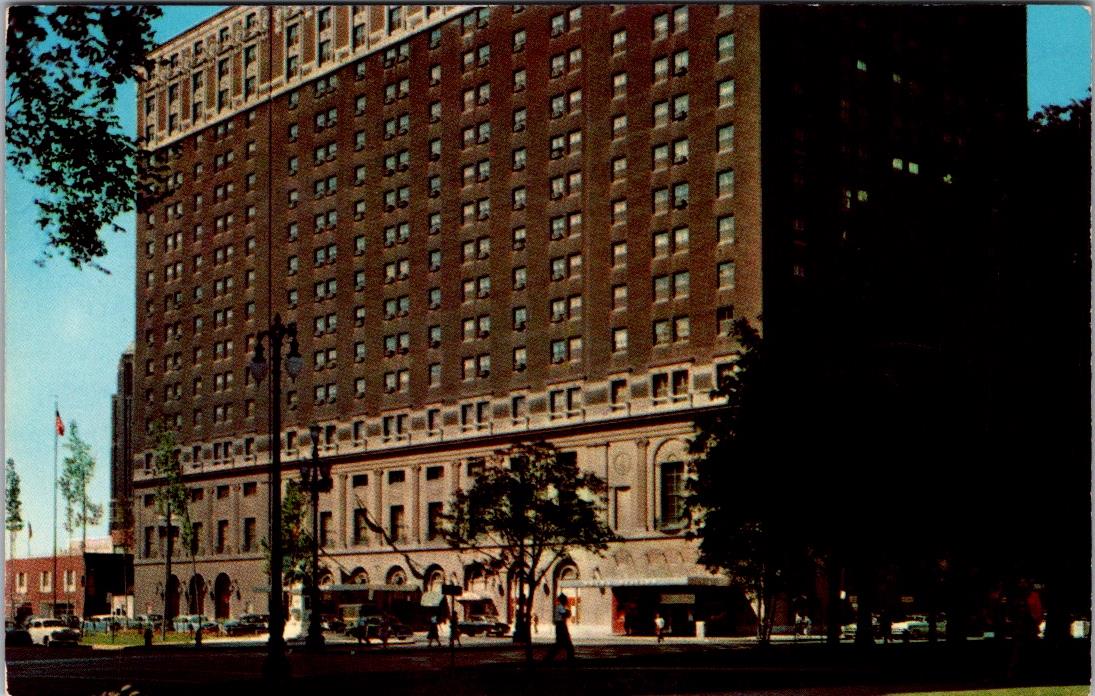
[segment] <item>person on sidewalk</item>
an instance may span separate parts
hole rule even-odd
[[[666,626],[666,619],[659,614],[661,613],[656,613],[654,618],[655,632],[657,639],[657,643],[661,643],[664,642],[664,634]]]
[[[442,647],[441,641],[439,637],[439,628],[438,624],[439,620],[437,614],[432,614],[429,619],[430,623],[427,635],[428,642],[427,647],[432,647],[434,641],[436,641],[438,647]]]
[[[561,649],[565,651],[568,662],[574,661],[575,657],[574,647],[570,637],[567,622],[571,614],[568,606],[569,600],[565,594],[559,593],[553,612],[553,620],[555,628],[555,642],[547,653],[544,662],[551,662]]]

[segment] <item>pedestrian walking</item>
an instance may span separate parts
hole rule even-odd
[[[657,643],[662,643],[664,640],[664,634],[666,626],[666,619],[659,614],[661,613],[656,613],[654,619],[655,632],[657,639]]]
[[[880,619],[880,630],[883,644],[889,644],[892,640],[892,632],[893,616],[889,609],[885,609],[881,612]]]
[[[574,647],[570,637],[567,622],[571,614],[569,607],[569,601],[565,594],[559,593],[553,612],[553,620],[555,628],[555,642],[547,653],[544,661],[548,662],[553,660],[560,650],[565,651],[568,662],[574,661],[575,657]]]
[[[450,642],[454,645],[462,645],[461,640],[461,633],[455,617],[449,617],[450,625]]]
[[[538,635],[538,614],[533,613],[531,621],[533,633]]]
[[[386,649],[388,645],[391,629],[389,618],[386,616],[382,617],[379,629],[379,635],[383,648]]]
[[[439,637],[438,616],[434,614],[429,619],[430,623],[427,635],[428,642],[426,647],[432,647],[434,641],[436,641],[438,648],[442,646],[441,641]]]

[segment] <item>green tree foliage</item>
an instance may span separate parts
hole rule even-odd
[[[21,487],[20,477],[16,471],[14,459],[8,457],[6,468],[6,510],[5,527],[9,534],[9,557],[14,557],[15,541],[17,535],[25,526],[24,520],[22,516]]]
[[[70,454],[64,458],[62,471],[58,481],[58,486],[65,503],[65,529],[71,534],[79,528],[82,533],[81,549],[86,542],[86,533],[88,524],[94,525],[101,521],[103,514],[103,505],[89,501],[88,488],[94,473],[95,460],[91,453],[90,445],[80,437],[77,422],[72,422],[68,438],[64,445]]]
[[[193,523],[189,515],[189,492],[183,480],[183,469],[178,454],[177,434],[158,424],[152,436],[154,456],[154,473],[160,480],[155,492],[155,500],[158,513],[166,518],[170,514],[172,527],[179,528],[179,540],[184,550],[194,562],[196,542]]]
[[[757,611],[759,640],[767,642],[771,635],[775,594],[789,590],[809,551],[804,530],[787,510],[788,499],[795,497],[793,477],[778,464],[786,435],[779,400],[779,375],[770,352],[756,331],[746,320],[738,320],[734,329],[739,347],[732,372],[721,380],[713,395],[726,400],[724,405],[697,420],[698,433],[690,445],[695,475],[689,482],[689,506],[692,514],[693,532],[700,537],[700,561],[710,569],[724,572],[749,596]]]
[[[172,558],[174,554],[175,527],[180,530],[180,540],[194,562],[193,553],[194,543],[193,526],[189,517],[188,492],[183,480],[183,470],[180,460],[176,433],[158,422],[154,425],[152,436],[154,473],[159,482],[154,494],[157,512],[163,516],[167,531],[165,557],[165,588],[170,585]],[[167,593],[165,589],[162,633],[166,636],[167,625],[173,617],[169,610]]]
[[[1010,317],[1037,317],[1031,328],[1008,333],[1010,359],[1019,354],[1030,358],[1023,368],[1008,373],[1006,421],[999,437],[1002,461],[1014,462],[1011,473],[996,480],[1007,489],[996,508],[1002,546],[995,555],[1003,571],[1044,584],[1047,639],[1066,640],[1071,616],[1089,613],[1091,590],[1091,497],[1091,335],[1091,96],[1062,105],[1047,106],[1030,118],[1026,162],[1016,169],[1021,214],[1016,215],[1010,256],[1006,268]],[[1047,544],[1046,539],[1062,539],[1061,544]]]
[[[37,200],[38,224],[47,237],[45,255],[62,254],[75,266],[92,265],[107,252],[99,233],[105,226],[122,232],[115,218],[132,208],[138,196],[152,191],[137,180],[138,142],[123,132],[115,103],[119,86],[148,73],[147,54],[155,45],[151,23],[162,14],[156,5],[83,6],[73,5],[18,5],[8,11],[6,133],[8,158],[25,178],[46,193]]]
[[[309,575],[311,554],[311,536],[308,525],[308,497],[297,480],[288,480],[285,485],[284,493],[282,497],[281,534],[283,559],[282,570],[284,584],[305,583]],[[262,539],[261,544],[266,560],[265,571],[269,575],[270,546],[267,539]]]
[[[605,482],[592,473],[581,471],[574,457],[564,456],[548,443],[518,444],[497,453],[478,475],[470,490],[457,492],[444,519],[442,535],[453,548],[472,551],[492,572],[516,572],[518,577],[517,626],[515,637],[525,642],[528,659],[532,656],[528,628],[537,588],[551,568],[571,551],[580,549],[600,554],[615,537],[604,521]]]

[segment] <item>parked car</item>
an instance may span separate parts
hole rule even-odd
[[[222,629],[225,634],[229,636],[251,635],[268,632],[268,616],[256,614],[244,614],[237,618],[227,620],[223,625]]]
[[[199,626],[202,628],[203,632],[219,632],[219,625],[205,616],[199,615],[184,615],[176,618],[174,622],[174,630],[177,632],[195,632]]]
[[[857,636],[858,626],[858,622],[852,622],[841,626],[841,634],[842,638],[853,639]],[[878,637],[881,633],[880,618],[876,615],[872,615],[871,620],[873,636]]]
[[[345,631],[347,635],[363,640],[380,639],[381,635],[381,627],[384,617],[377,615],[356,618]],[[401,640],[405,640],[413,635],[412,631],[393,617],[388,617],[389,637]]]
[[[510,633],[510,628],[509,624],[503,622],[497,621],[495,617],[483,615],[470,615],[465,620],[458,623],[458,628],[461,633],[470,636],[475,636],[481,634],[494,637],[504,637]]]
[[[321,625],[322,630],[340,633],[344,633],[347,628],[347,623],[337,618],[330,617],[326,618],[322,618]]]
[[[158,614],[143,614],[135,617],[131,622],[130,626],[142,629],[147,628],[158,629],[163,621],[163,616]]]
[[[122,618],[109,615],[94,615],[84,620],[83,625],[84,632],[106,632],[110,630],[112,622],[117,621],[120,628],[124,626]]]
[[[80,631],[68,627],[65,622],[59,619],[45,618],[33,618],[27,621],[27,630],[33,642],[44,646],[55,644],[68,644],[75,645],[80,641],[81,635]]]
[[[6,637],[5,642],[6,646],[11,647],[28,646],[34,643],[26,627],[18,626],[12,621],[5,621],[6,631]]]
[[[892,637],[906,640],[915,639],[926,639],[929,634],[929,623],[925,615],[912,615],[903,620],[894,622],[891,631]],[[938,616],[936,622],[936,632],[941,636],[946,633],[947,623],[945,616]]]

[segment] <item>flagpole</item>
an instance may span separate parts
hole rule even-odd
[[[58,579],[57,575],[58,569],[57,546],[57,470],[58,434],[57,422],[59,415],[59,410],[56,395],[55,398],[55,420],[53,424],[54,437],[53,476],[53,572],[52,579],[53,601],[53,617],[57,618],[57,608],[58,604],[57,589]]]

